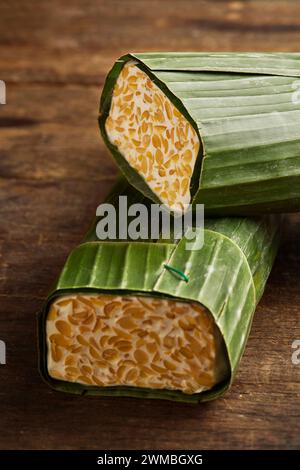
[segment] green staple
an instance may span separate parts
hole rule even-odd
[[[164,264],[164,268],[165,268],[171,272],[173,272],[177,274],[187,283],[189,282],[189,277],[185,275],[185,273],[178,269],[166,264]]]

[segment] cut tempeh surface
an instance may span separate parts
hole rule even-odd
[[[144,72],[137,67],[134,61],[129,61],[124,66],[114,87],[109,115],[105,123],[106,131],[111,143],[115,145],[129,163],[145,180],[154,193],[169,208],[176,211],[184,210],[184,204],[189,204],[191,200],[190,183],[200,146],[199,138],[194,128],[172,103],[169,99],[150,79]]]
[[[157,389],[178,390],[188,394],[200,392],[211,388],[226,376],[225,359],[219,355],[221,342],[220,334],[208,310],[198,304],[150,297],[110,295],[93,295],[79,294],[59,297],[52,303],[47,317],[46,328],[48,351],[48,372],[51,377],[67,381],[104,387],[121,385]]]

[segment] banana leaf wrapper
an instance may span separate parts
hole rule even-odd
[[[197,403],[219,397],[228,389],[234,378],[250,331],[253,315],[257,304],[263,293],[278,247],[280,235],[280,217],[274,215],[257,218],[227,218],[209,219],[205,221],[204,245],[200,250],[186,251],[185,237],[177,241],[99,241],[96,234],[97,218],[82,243],[72,251],[39,316],[39,344],[40,354],[39,365],[42,376],[49,385],[58,390],[83,395],[122,396],[156,398],[193,403]],[[72,382],[50,376],[48,369],[48,346],[46,328],[47,320],[50,316],[53,303],[70,295],[96,295],[139,296],[143,299],[163,300],[169,302],[187,302],[187,305],[195,304],[207,309],[217,331],[219,361],[216,366],[222,379],[210,389],[195,393],[185,393],[179,390],[157,389],[122,385],[118,386],[101,386]],[[118,195],[126,195],[129,201],[145,202],[144,196],[136,191],[121,179],[108,201],[116,205]],[[166,265],[177,268],[188,277],[188,282],[170,270],[166,269]]]
[[[299,211],[300,205],[300,80],[300,54],[270,53],[139,53],[125,55],[119,59],[108,74],[101,98],[99,122],[103,138],[122,171],[133,186],[154,201],[166,204],[172,210],[182,210],[182,205],[192,203],[205,203],[206,214],[215,215],[254,215],[262,213]],[[173,121],[166,117],[173,112]],[[130,64],[134,68],[126,69]],[[136,77],[132,71],[137,71]]]

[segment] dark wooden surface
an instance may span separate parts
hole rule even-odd
[[[235,51],[239,50],[300,51],[300,2],[268,0],[250,1],[144,0],[78,0],[66,1],[2,0],[0,4],[0,78],[7,83],[7,104],[0,107],[0,189],[1,193],[0,272],[0,338],[7,344],[7,365],[0,365],[0,448],[38,449],[80,449],[151,448],[155,449],[266,448],[300,448],[300,367],[291,363],[292,342],[300,337],[300,258],[299,254],[300,216],[290,216],[282,247],[262,301],[258,307],[248,345],[235,384],[225,397],[200,407],[159,401],[107,398],[78,398],[54,392],[43,383],[37,372],[36,317],[51,284],[61,268],[67,255],[85,232],[97,206],[112,186],[117,170],[100,138],[97,126],[98,100],[105,75],[115,59],[126,51],[161,50]]]

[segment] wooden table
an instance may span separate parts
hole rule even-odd
[[[97,127],[98,100],[105,75],[116,58],[127,51],[161,50],[235,51],[239,50],[298,51],[300,42],[300,1],[256,1],[128,0],[16,1],[0,2],[0,78],[7,84],[7,104],[0,107],[0,134],[1,246],[0,338],[7,344],[7,365],[0,365],[0,448],[40,449],[147,449],[300,448],[300,367],[291,363],[293,341],[300,338],[300,258],[299,254],[300,216],[290,216],[282,247],[262,301],[257,310],[250,339],[235,384],[225,397],[205,405],[195,406],[159,401],[107,398],[79,398],[54,392],[43,383],[37,371],[36,314],[68,254],[85,233],[98,205],[112,186],[117,170],[102,142]]]

